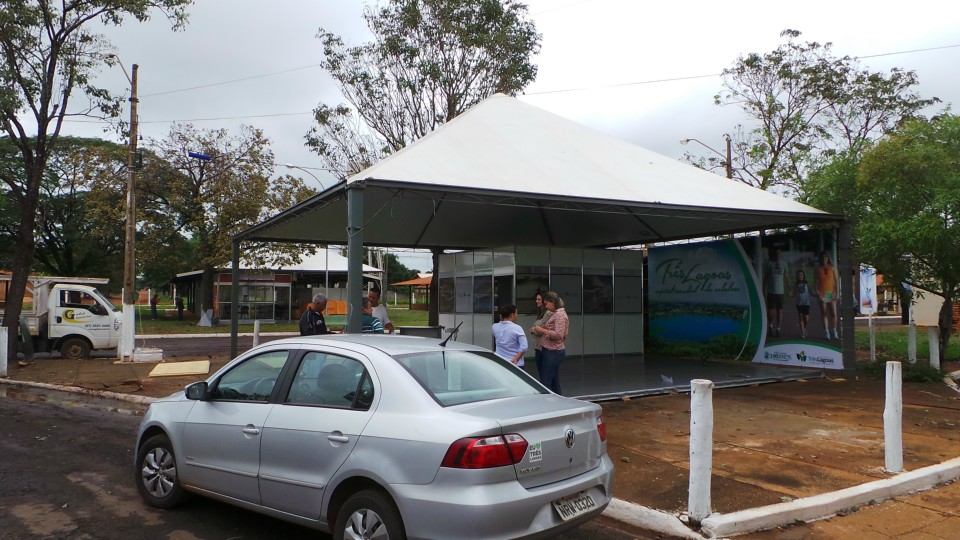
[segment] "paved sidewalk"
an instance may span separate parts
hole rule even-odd
[[[960,477],[960,392],[942,383],[904,383],[903,441],[905,473],[893,475],[884,471],[883,411],[885,394],[884,381],[864,378],[825,378],[713,390],[714,438],[711,516],[705,530],[688,528],[681,518],[688,501],[690,395],[683,392],[602,403],[607,424],[609,453],[616,466],[614,496],[618,499],[607,514],[666,538],[702,538],[714,534],[725,537],[767,526],[773,529],[744,536],[760,539],[846,538],[856,535],[866,538],[960,538],[960,482],[909,495],[898,492],[926,488]],[[118,364],[109,359],[78,361],[40,358],[28,366],[12,365],[7,385],[27,380],[39,385],[83,387],[90,393],[142,402],[171,392],[205,376],[154,378],[147,376],[156,364]],[[211,373],[227,359],[211,357]],[[816,517],[843,514],[834,518],[812,522]],[[891,497],[886,503],[854,508]]]

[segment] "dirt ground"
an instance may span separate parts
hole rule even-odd
[[[883,420],[885,381],[857,376],[837,377],[714,390],[712,509],[723,513],[786,501],[865,483],[890,476],[885,467]],[[679,512],[688,507],[690,394],[673,394],[602,403],[607,424],[608,451],[616,466],[614,496],[656,509]],[[960,393],[942,383],[903,383],[903,441],[905,470],[912,470],[956,457],[960,442]],[[149,377],[156,363],[121,364],[109,358],[75,361],[52,358],[32,360],[28,365],[10,365],[10,379],[85,387],[93,392],[107,391],[157,397],[180,391],[189,383],[205,379],[208,375]],[[226,355],[176,357],[170,361],[210,360],[210,374],[228,361]]]

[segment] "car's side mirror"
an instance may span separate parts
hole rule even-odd
[[[98,304],[94,304],[89,306],[89,311],[93,314],[101,316],[107,315],[107,311],[102,305]]]
[[[208,385],[205,381],[195,383],[191,384],[186,387],[185,392],[187,399],[196,400],[203,400],[207,397]]]

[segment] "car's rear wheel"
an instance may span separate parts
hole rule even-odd
[[[62,343],[60,347],[61,357],[74,360],[79,359],[84,359],[88,357],[90,350],[90,344],[85,340],[81,338],[69,338]]]
[[[149,505],[159,508],[172,508],[182,503],[186,496],[180,485],[175,457],[169,439],[164,435],[155,435],[144,442],[139,449],[136,464],[135,477],[138,489],[141,495]]]
[[[402,519],[398,509],[391,499],[381,491],[373,490],[365,490],[357,493],[348,498],[338,513],[334,534],[334,540],[366,540],[370,539],[385,540],[402,540],[406,539]]]

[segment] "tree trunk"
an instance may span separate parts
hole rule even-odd
[[[942,367],[945,360],[947,348],[952,330],[953,308],[952,295],[947,295],[941,307],[939,315],[939,340],[940,344],[939,357],[939,362]]]
[[[913,295],[912,291],[907,291],[902,286],[899,289],[898,299],[901,310],[901,324],[905,325],[909,324],[910,312],[910,307]]]
[[[34,257],[35,245],[34,230],[36,222],[36,214],[38,194],[33,190],[29,190],[25,200],[20,200],[22,219],[17,231],[17,242],[14,257],[10,287],[7,294],[4,313],[3,324],[8,330],[8,340],[7,353],[8,361],[16,360],[16,354],[19,330],[19,320],[22,310],[24,297]],[[34,182],[28,182],[28,186],[33,186]],[[24,338],[29,340],[29,335]]]

